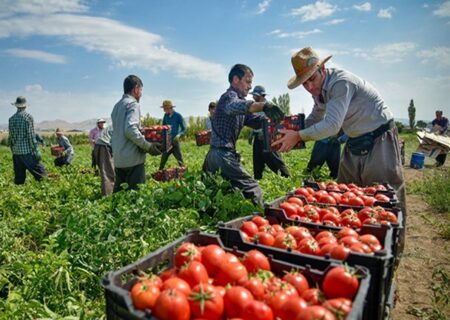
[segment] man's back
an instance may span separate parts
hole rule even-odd
[[[34,150],[36,145],[35,138],[33,117],[28,113],[24,110],[18,110],[9,120],[9,138],[10,144],[13,154],[22,155],[30,153]]]

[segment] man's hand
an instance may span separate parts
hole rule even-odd
[[[264,104],[263,110],[262,110],[266,115],[269,118],[275,123],[277,124],[283,120],[285,115],[281,109],[276,105],[269,101],[266,101]]]
[[[153,156],[161,155],[162,153],[160,149],[161,149],[161,144],[159,143],[149,143],[150,145],[149,149],[147,150],[147,154],[148,153]]]
[[[282,152],[286,152],[291,150],[299,141],[301,141],[298,131],[282,129],[279,132],[284,135],[282,138],[272,143],[271,147],[281,144],[281,146],[279,150],[278,151]]]

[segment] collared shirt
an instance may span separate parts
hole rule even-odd
[[[101,134],[97,139],[95,143],[95,144],[100,145],[111,146],[111,139],[113,131],[113,127],[111,126],[109,126],[103,129]]]
[[[207,130],[211,130],[212,127],[211,122],[211,117],[208,116],[206,120],[206,128]]]
[[[36,137],[35,139],[34,122],[33,117],[28,113],[24,109],[18,109],[16,113],[11,117],[9,119],[9,143],[13,154],[18,155],[23,155],[32,153],[36,150],[37,146]]]
[[[183,137],[186,133],[186,125],[182,115],[175,111],[171,114],[173,115],[164,114],[163,119],[163,125],[171,125],[171,134],[172,140],[176,135],[180,134]]]
[[[111,115],[113,128],[114,128],[111,139],[111,144],[114,156],[114,165],[118,168],[127,168],[142,164],[145,162],[146,156],[145,152],[151,148],[151,144],[146,141],[140,130],[140,118],[141,114],[140,110],[140,106],[138,102],[132,95],[124,94],[121,100],[116,103]]]
[[[211,145],[213,147],[222,147],[231,149],[235,149],[237,139],[244,125],[257,129],[261,128],[261,120],[265,117],[260,115],[250,114],[248,109],[255,101],[247,100],[240,96],[238,92],[232,87],[230,87],[221,97],[218,102],[214,116],[211,120],[212,124]]]
[[[447,118],[445,117],[441,117],[441,118],[439,121],[437,118],[432,121],[432,124],[433,126],[438,125],[443,128],[442,129],[441,131],[440,129],[440,133],[444,133],[446,132],[448,128],[448,124],[449,122]]]
[[[103,130],[104,129],[100,129],[97,125],[96,127],[90,130],[89,135],[89,141],[92,148],[95,146],[95,142],[101,134]]]
[[[57,140],[59,146],[64,148],[64,151],[68,154],[74,155],[74,150],[68,138],[63,135],[61,135]]]
[[[300,131],[300,135],[303,141],[314,140],[320,140],[337,134],[341,128],[350,137],[357,137],[374,130],[393,119],[393,115],[377,91],[370,83],[347,71],[331,68],[326,69],[326,76],[320,97],[313,97],[314,102],[314,106],[312,111],[305,121],[306,129]]]

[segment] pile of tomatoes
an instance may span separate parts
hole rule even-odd
[[[196,143],[197,146],[206,145],[210,144],[211,134],[211,130],[204,130],[202,131],[195,133]]]
[[[342,228],[339,232],[335,233],[328,231],[322,231],[316,234],[312,234],[308,228],[297,226],[288,226],[285,228],[278,224],[270,225],[268,220],[260,216],[255,216],[250,220],[243,222],[240,228],[245,241],[250,242],[257,243],[282,249],[290,249],[295,250],[301,253],[322,256],[328,255],[332,258],[340,260],[345,260],[350,252],[366,254],[372,254],[383,249],[383,248],[378,238],[371,234],[360,234],[353,229],[346,227]]]
[[[240,258],[217,245],[213,244],[201,247],[187,241],[179,247],[175,255],[175,266],[164,271],[159,275],[141,276],[131,289],[130,294],[135,308],[142,310],[150,309],[155,317],[161,320],[196,319],[236,319],[248,320],[297,319],[301,320],[316,319],[344,319],[352,310],[352,302],[359,290],[359,281],[354,269],[346,266],[332,267],[323,275],[320,283],[310,283],[304,275],[297,270],[285,270],[286,274],[278,276],[271,272],[271,264],[266,256],[257,250],[250,250]]]
[[[167,181],[180,178],[183,177],[183,176],[186,171],[186,167],[178,167],[176,168],[171,168],[159,170],[153,173],[152,176],[155,180],[160,181]]]
[[[268,140],[269,146],[275,141],[281,139],[284,135],[279,132],[282,129],[293,130],[298,131],[302,129],[299,115],[293,115],[291,116],[286,116],[284,120],[279,124],[275,124],[269,122],[268,131],[270,137]],[[299,149],[304,147],[304,142],[299,142],[292,148]],[[279,149],[282,145],[276,145],[278,146],[270,147],[271,151],[275,151]]]
[[[164,135],[164,131],[169,132],[170,132],[171,126],[169,125],[154,125],[147,127],[143,128],[145,139],[150,142],[163,142]]]

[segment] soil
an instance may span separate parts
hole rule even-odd
[[[396,287],[394,308],[391,312],[391,319],[397,320],[410,319],[424,319],[423,312],[421,315],[421,310],[432,308],[433,289],[431,287],[433,283],[432,274],[433,269],[438,266],[444,267],[448,271],[450,271],[450,258],[448,242],[438,235],[433,226],[425,221],[423,216],[432,215],[436,212],[427,205],[425,201],[418,195],[407,194],[407,206],[408,214],[407,219],[406,240],[404,252],[394,278]],[[424,170],[417,170],[406,167],[404,169],[405,181],[408,184],[417,179],[423,179]],[[447,319],[450,319],[450,310],[447,310],[448,315]]]

